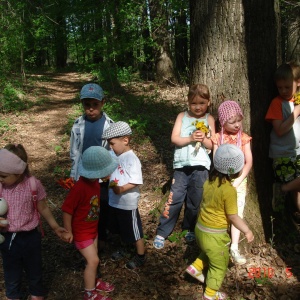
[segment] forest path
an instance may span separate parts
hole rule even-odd
[[[175,242],[166,241],[165,249],[159,251],[153,248],[152,241],[158,221],[155,209],[161,195],[155,190],[169,175],[163,165],[155,148],[148,145],[146,150],[142,144],[134,144],[133,148],[142,161],[144,182],[139,206],[143,224],[147,254],[147,263],[141,270],[129,271],[124,266],[126,260],[115,263],[110,260],[110,254],[119,247],[118,241],[112,238],[108,244],[106,251],[101,254],[101,272],[104,279],[114,283],[116,288],[110,297],[114,300],[146,300],[150,299],[163,300],[180,300],[201,299],[203,286],[185,274],[185,269],[195,258],[199,251],[196,244],[187,245],[180,236],[180,221],[175,229]],[[41,180],[47,191],[50,207],[57,219],[61,223],[61,212],[59,208],[67,192],[55,182],[70,166],[69,151],[69,129],[67,131],[68,115],[73,113],[73,105],[78,102],[78,94],[83,84],[90,80],[91,76],[73,72],[67,73],[49,73],[30,75],[30,82],[36,82],[27,87],[29,98],[41,104],[19,113],[11,113],[4,116],[12,130],[6,132],[1,136],[0,147],[8,143],[22,143],[29,154],[30,168],[33,174]],[[222,289],[229,294],[232,300],[250,299],[276,300],[300,299],[300,285],[298,279],[300,275],[300,249],[294,249],[294,245],[284,245],[277,251],[268,244],[252,247],[247,245],[241,249],[247,254],[248,262],[245,266],[234,266],[230,264]],[[84,262],[74,247],[57,239],[44,222],[46,235],[43,241],[44,278],[46,287],[49,291],[47,300],[82,300]],[[159,87],[153,88],[153,83],[144,84],[143,88],[138,91],[139,85],[127,87],[128,91],[145,94],[149,91],[166,95],[182,94],[181,87],[175,88],[171,92],[167,88]],[[0,267],[0,299],[5,299],[3,273]],[[286,267],[292,267],[293,276],[287,277]],[[25,287],[23,300],[27,299],[28,293]],[[250,278],[252,274],[257,275],[256,279]],[[268,279],[268,272],[273,276]]]

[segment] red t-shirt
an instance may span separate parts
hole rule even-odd
[[[272,101],[268,109],[267,113],[265,117],[266,121],[272,122],[274,120],[283,120],[282,103],[283,101],[287,101],[285,100],[283,100],[280,96],[276,96]],[[294,98],[293,98],[288,102],[294,102]]]
[[[62,211],[72,215],[72,229],[73,233],[74,241],[84,241],[90,239],[96,239],[98,232],[99,208],[100,208],[100,185],[98,180],[92,181],[82,177],[81,176],[72,188],[66,198],[62,206]]]

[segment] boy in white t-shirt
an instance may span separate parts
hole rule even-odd
[[[102,138],[108,140],[110,146],[118,158],[119,162],[119,166],[110,176],[109,202],[110,210],[110,229],[112,233],[118,233],[124,243],[131,244],[135,244],[137,252],[136,256],[126,264],[126,268],[131,269],[135,269],[145,264],[145,251],[142,226],[141,220],[138,209],[138,201],[140,197],[139,185],[143,184],[141,164],[139,159],[131,149],[129,144],[132,131],[127,123],[121,121],[113,124],[103,133]],[[112,254],[112,260],[116,261],[123,258],[126,254],[121,250]]]

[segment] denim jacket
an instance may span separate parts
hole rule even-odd
[[[79,163],[81,159],[82,153],[83,143],[85,128],[85,115],[82,115],[82,116],[75,120],[71,131],[70,146],[70,156],[72,164],[71,165],[71,170],[70,177],[75,178],[73,179],[78,180],[79,177],[78,170]],[[103,116],[105,116],[106,120],[103,130],[103,131],[107,129],[110,125],[110,124],[115,122],[113,120],[109,118],[107,114],[103,112]],[[107,140],[102,140],[102,146],[109,150],[110,148],[108,143]]]

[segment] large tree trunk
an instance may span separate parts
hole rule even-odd
[[[252,143],[254,162],[253,170],[248,179],[250,189],[247,198],[245,218],[255,232],[258,241],[264,240],[270,227],[271,193],[272,173],[268,153],[269,128],[264,120],[265,113],[274,94],[273,74],[276,68],[278,55],[277,14],[276,0],[239,0],[235,1],[201,0],[191,0],[191,48],[190,63],[191,75],[190,84],[203,83],[209,86],[212,97],[212,113],[216,116],[218,106],[224,98],[236,100],[240,105],[244,113],[243,130],[254,138]]]

